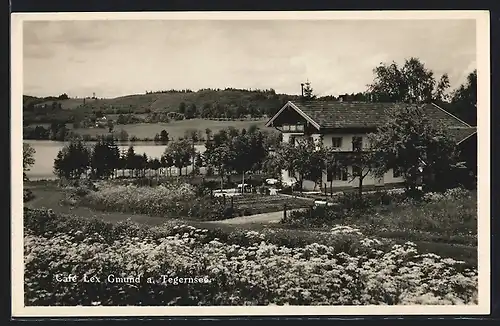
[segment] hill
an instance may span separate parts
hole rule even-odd
[[[78,111],[82,113],[101,111],[107,114],[165,112],[178,112],[186,114],[202,115],[202,111],[211,112],[205,114],[215,117],[229,117],[233,115],[240,116],[248,114],[255,117],[272,114],[289,100],[297,99],[296,95],[276,94],[274,90],[252,90],[232,89],[228,88],[223,90],[207,89],[196,91],[173,91],[151,92],[144,94],[131,95],[107,99],[82,99],[53,97],[41,98],[25,95],[23,106],[25,112],[34,112],[40,114],[55,111]]]

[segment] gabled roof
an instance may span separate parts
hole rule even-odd
[[[271,126],[274,120],[287,108],[292,108],[319,130],[330,129],[357,128],[377,128],[386,122],[386,115],[385,110],[390,108],[407,107],[413,104],[397,103],[348,102],[332,101],[311,101],[309,102],[289,102],[282,107],[266,124],[267,127]],[[445,127],[452,128],[452,136],[459,142],[460,142],[471,136],[476,132],[476,128],[471,126],[435,104],[422,104],[425,114],[433,121],[440,121]]]

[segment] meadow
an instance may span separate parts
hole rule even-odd
[[[189,130],[199,130],[203,138],[206,138],[206,128],[210,129],[212,133],[216,133],[220,130],[230,127],[238,129],[248,129],[252,124],[262,129],[267,121],[263,119],[257,120],[250,120],[222,121],[202,119],[191,119],[187,120],[172,121],[167,123],[146,123],[115,125],[114,130],[114,134],[119,135],[120,130],[125,130],[130,137],[134,136],[139,139],[148,139],[152,140],[156,134],[160,134],[162,130],[168,131],[170,139],[177,139],[185,136],[185,132]],[[72,124],[67,124],[67,128],[78,134],[85,135],[96,136],[109,134],[108,128],[73,128]],[[47,128],[51,124],[37,124]]]

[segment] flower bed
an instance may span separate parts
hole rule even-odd
[[[103,186],[97,191],[83,191],[79,188],[68,189],[63,203],[67,205],[82,205],[100,211],[131,213],[173,218],[188,218],[196,220],[213,220],[224,219],[236,216],[245,216],[264,213],[282,211],[286,203],[288,209],[307,207],[307,201],[279,196],[251,195],[243,195],[232,198],[214,197],[198,193],[195,187],[184,183],[178,184],[162,185],[155,187],[140,187],[132,185],[123,186]]]
[[[188,226],[146,229],[126,224],[112,225],[76,219],[59,224],[61,218],[48,216],[42,211],[25,210],[25,305],[242,305],[337,305],[398,304],[477,304],[477,272],[452,259],[444,259],[432,254],[420,254],[411,243],[389,247],[375,239],[366,238],[355,230],[337,228],[331,233],[331,237],[356,239],[361,250],[354,254],[334,246],[311,244],[295,248],[268,243],[262,234],[250,231],[245,233],[240,245],[213,238],[209,231]],[[98,276],[104,283],[56,282],[56,276],[75,274],[80,281],[83,277]],[[207,282],[174,284],[162,281],[161,275],[173,278],[196,277]],[[139,278],[137,283],[129,284],[105,282],[108,275]]]

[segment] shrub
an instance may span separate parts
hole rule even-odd
[[[25,203],[30,201],[34,199],[36,197],[30,189],[23,189],[23,202]]]

